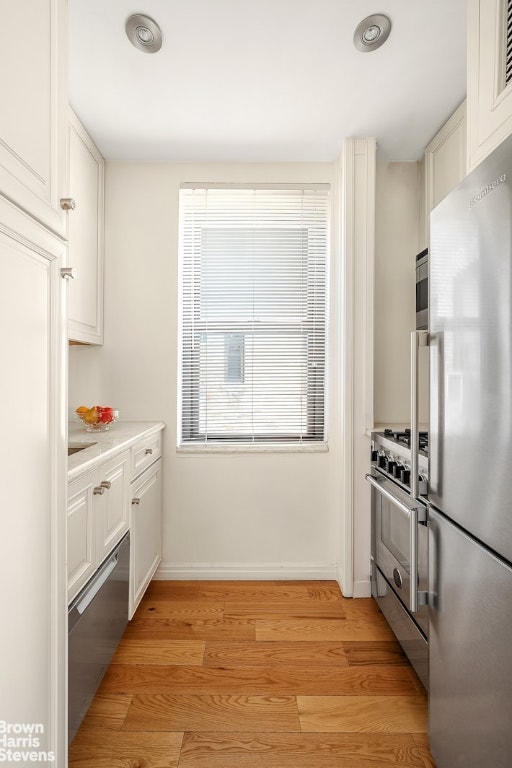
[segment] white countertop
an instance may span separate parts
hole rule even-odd
[[[110,458],[135,444],[141,439],[145,438],[165,428],[165,424],[161,422],[128,422],[118,421],[111,425],[107,431],[88,432],[84,426],[71,421],[68,426],[68,442],[71,446],[79,444],[91,443],[90,446],[68,457],[68,482],[93,469],[98,464],[105,460]]]

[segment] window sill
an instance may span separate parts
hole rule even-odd
[[[256,444],[246,445],[242,444],[222,445],[206,445],[202,444],[182,446],[176,448],[177,455],[184,456],[189,455],[232,454],[277,453],[294,453],[298,454],[307,453],[326,453],[330,450],[326,442],[319,443],[289,444]]]

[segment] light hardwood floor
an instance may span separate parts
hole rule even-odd
[[[70,748],[70,768],[382,768],[397,765],[401,768],[435,768],[427,741],[427,703],[425,691],[372,599],[344,599],[336,582],[186,582],[153,581],[124,637],[86,717]]]

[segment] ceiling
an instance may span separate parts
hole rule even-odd
[[[346,136],[375,136],[381,160],[417,161],[427,143],[466,95],[466,0],[385,0],[380,6],[371,0],[142,0],[69,0],[70,48],[70,102],[107,159],[148,162],[287,162],[332,161],[337,157]],[[131,46],[124,31],[125,20],[133,13],[146,13],[162,28],[163,44],[160,52],[150,55]],[[371,13],[386,13],[393,22],[390,37],[380,49],[362,54],[352,45],[356,25]]]

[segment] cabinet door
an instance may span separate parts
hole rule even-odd
[[[468,101],[468,162],[470,171],[512,132],[512,81],[507,76],[507,0],[469,0],[467,8],[468,18],[468,81],[467,85]]]
[[[0,517],[0,595],[4,620],[0,640],[0,710],[2,719],[11,723],[41,723],[44,728],[40,749],[57,751],[56,764],[64,760],[65,651],[66,635],[65,592],[65,503],[66,489],[65,466],[64,311],[65,283],[58,273],[65,258],[65,247],[40,226],[0,199],[0,325],[2,329],[2,372],[0,387],[3,406],[2,423],[4,437],[0,451],[0,464],[2,468],[2,513]]]
[[[98,470],[96,480],[96,488],[101,489],[104,493],[99,493],[94,497],[98,500],[97,523],[98,527],[97,546],[97,563],[99,564],[109,553],[120,540],[128,529],[129,507],[129,464],[130,452],[126,451],[102,465]]]
[[[463,102],[432,140],[426,148],[425,153],[425,192],[427,216],[426,225],[427,243],[429,235],[429,213],[448,195],[466,175],[466,102]]]
[[[95,542],[94,538],[93,491],[96,474],[91,473],[86,476],[75,481],[68,486],[67,527],[67,564],[68,586],[68,603],[72,600],[94,572],[96,566],[94,546]]]
[[[67,17],[65,0],[24,0],[20,2],[2,3],[2,26],[4,33],[0,50],[0,70],[2,74],[2,108],[0,112],[0,193],[55,232],[64,235],[66,215],[60,207],[60,198],[65,196],[65,169],[67,78],[66,57]]]
[[[158,460],[132,484],[131,493],[131,510],[130,519],[131,541],[130,576],[130,618],[132,617],[161,559],[161,533],[162,508],[161,460]]]
[[[69,194],[75,200],[76,208],[70,213],[68,221],[69,255],[69,263],[77,271],[77,277],[69,285],[68,306],[68,339],[86,343],[103,344],[103,292],[104,170],[104,160],[74,113],[70,109],[68,131],[69,159]]]

